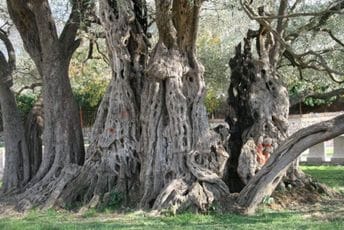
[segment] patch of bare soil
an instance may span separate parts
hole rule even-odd
[[[24,213],[19,213],[21,212],[16,211],[14,206],[1,203],[0,204],[0,218],[18,218],[24,216]]]

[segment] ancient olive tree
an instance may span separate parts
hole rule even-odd
[[[73,179],[62,192],[58,201],[58,205],[65,205],[71,202],[80,201],[89,206],[94,207],[103,203],[108,203],[111,195],[117,194],[125,205],[134,206],[140,201],[139,184],[140,162],[138,151],[140,132],[139,120],[141,95],[143,78],[147,55],[147,40],[145,36],[147,31],[147,12],[145,1],[140,0],[122,1],[111,1],[101,0],[99,4],[99,10],[100,20],[105,32],[109,58],[112,70],[112,79],[98,110],[97,117],[92,130],[91,142],[86,155],[86,162]]]
[[[231,82],[228,92],[229,113],[226,120],[230,127],[230,132],[229,147],[231,155],[231,159],[228,176],[230,187],[233,191],[240,191],[256,173],[266,162],[270,155],[280,142],[284,140],[287,136],[289,106],[288,93],[279,76],[277,70],[278,61],[283,53],[284,49],[266,25],[261,23],[258,31],[249,30],[243,46],[243,48],[240,43],[236,48],[236,52],[235,57],[230,60],[230,66],[232,71]],[[277,21],[276,30],[279,35],[284,34],[284,25],[286,19],[282,18]],[[287,8],[287,1],[282,0],[280,6],[279,15],[285,15]],[[253,55],[251,48],[251,44],[254,38],[256,42],[257,60]],[[264,17],[266,14],[263,7],[259,7],[259,16]]]
[[[195,45],[197,35],[198,17],[201,1],[156,1],[156,20],[159,32],[159,40],[147,61],[148,55],[146,31],[147,27],[147,14],[145,1],[135,0],[123,2],[119,1],[100,1],[100,18],[105,31],[112,71],[112,81],[100,106],[92,134],[92,142],[87,152],[85,165],[79,170],[78,174],[62,192],[57,203],[61,205],[77,200],[82,201],[92,207],[108,201],[111,195],[120,194],[127,205],[139,205],[144,208],[162,209],[172,207],[176,210],[184,209],[191,206],[204,210],[217,198],[229,192],[227,187],[221,178],[228,155],[225,151],[214,144],[210,149],[210,137],[205,108],[203,104],[204,86],[202,65],[197,61]]]
[[[153,50],[147,68],[142,94],[140,119],[142,128],[140,140],[141,178],[143,194],[141,201],[141,207],[160,209],[173,207],[177,210],[194,207],[201,210],[206,210],[214,200],[225,194],[229,193],[228,187],[221,179],[228,156],[224,149],[216,145],[209,132],[207,117],[203,99],[205,91],[205,86],[203,76],[204,69],[196,57],[196,43],[199,13],[202,1],[198,0],[191,1],[187,0],[156,0],[156,20],[159,33],[159,40]]]
[[[241,3],[249,16],[259,22],[259,30],[255,31],[249,30],[243,44],[236,47],[236,56],[229,61],[232,71],[228,102],[229,110],[227,121],[230,126],[230,137],[228,146],[231,156],[227,178],[231,191],[239,191],[237,202],[241,210],[246,213],[252,213],[265,196],[272,193],[283,177],[285,182],[300,185],[309,182],[294,164],[298,156],[307,148],[322,141],[327,140],[344,132],[343,127],[339,125],[342,116],[330,121],[315,125],[299,132],[289,138],[287,136],[287,120],[289,104],[288,95],[278,71],[282,58],[287,58],[291,63],[300,68],[313,68],[326,72],[331,76],[338,73],[327,65],[322,56],[315,52],[307,52],[303,54],[296,54],[292,47],[284,41],[290,39],[290,34],[286,32],[289,18],[295,16],[291,13],[299,2],[297,0],[294,5],[289,6],[288,1],[282,0],[278,2],[278,10],[276,14],[267,13],[263,7],[259,7],[256,12],[249,3]],[[340,0],[336,6],[330,5],[328,9],[317,13],[308,25],[303,25],[301,30],[306,28],[311,31],[320,26],[317,22],[322,23],[337,10],[343,10]],[[315,56],[319,61],[307,60],[306,55]],[[252,44],[255,38],[256,43],[253,47],[256,49],[256,55],[252,52]]]
[[[290,105],[287,90],[283,83],[283,77],[280,70],[286,62],[299,69],[301,78],[303,70],[311,69],[326,73],[335,81],[339,81],[336,77],[344,74],[331,67],[326,61],[324,55],[335,50],[326,46],[320,50],[314,51],[309,48],[305,50],[297,47],[298,38],[320,31],[328,31],[329,35],[326,41],[330,43],[332,47],[342,46],[340,40],[330,31],[325,28],[327,21],[334,15],[342,10],[344,6],[341,0],[330,4],[324,9],[310,13],[300,11],[299,7],[300,1],[296,1],[292,4],[284,0],[273,2],[273,12],[269,11],[263,6],[256,8],[255,2],[241,1],[241,5],[249,17],[259,23],[259,30],[249,30],[243,45],[237,46],[235,57],[231,59],[230,66],[232,70],[231,83],[228,92],[228,100],[229,108],[227,120],[230,127],[230,134],[229,147],[231,155],[231,160],[227,177],[232,191],[240,191],[265,163],[279,143],[287,137],[287,119]],[[296,161],[285,179],[286,183],[299,184],[305,179],[303,173],[297,169]],[[289,26],[291,19],[297,19],[302,22],[299,17],[312,16],[308,22],[302,23],[295,28]],[[327,94],[331,96],[341,93],[343,90],[336,90]],[[314,95],[320,97],[326,95]]]
[[[90,145],[84,157],[80,124],[68,77],[68,66],[71,55],[80,42],[75,40],[83,5],[75,0],[70,18],[59,37],[57,33],[47,0],[22,2],[15,0],[8,0],[10,13],[24,41],[24,45],[35,62],[43,80],[44,127],[44,158],[38,173],[26,187],[26,191],[16,196],[20,208],[27,208],[33,205],[46,207],[59,206],[65,207],[75,202],[91,207],[109,203],[114,197],[127,206],[137,206],[146,209],[181,211],[186,209],[206,211],[214,201],[222,201],[233,209],[246,213],[252,213],[265,195],[271,194],[288,167],[303,150],[316,143],[333,137],[344,131],[344,126],[340,125],[342,117],[314,126],[287,139],[288,94],[279,77],[277,67],[282,55],[289,49],[281,39],[285,31],[287,0],[280,0],[276,29],[272,29],[264,8],[260,8],[257,16],[260,23],[260,30],[249,32],[244,45],[236,47],[236,56],[231,60],[232,80],[229,92],[230,113],[228,118],[231,134],[228,145],[229,155],[218,141],[219,136],[210,131],[203,101],[205,90],[203,75],[204,69],[196,55],[196,42],[199,16],[202,0],[155,0],[155,17],[158,33],[158,41],[150,52],[147,31],[148,24],[147,3],[143,0],[99,0],[99,16],[105,35],[112,74],[112,78],[106,93],[100,105],[92,132]],[[257,50],[257,61],[254,56],[251,45],[255,39]],[[229,194],[240,191],[235,195]]]

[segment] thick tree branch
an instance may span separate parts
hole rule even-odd
[[[240,193],[237,202],[243,208],[242,212],[246,214],[253,214],[259,203],[261,203],[264,197],[271,195],[271,194],[279,183],[291,163],[299,157],[303,151],[317,144],[334,138],[344,133],[344,114],[328,121],[321,122],[300,130],[294,134],[282,143],[271,156],[267,163],[263,167],[249,182]]]
[[[88,1],[84,0],[75,0],[77,1],[73,1],[72,11],[66,24],[59,38],[60,43],[63,50],[67,57],[70,57],[78,47],[80,45],[80,41],[79,39],[75,40],[75,39],[77,35],[77,31],[79,30],[81,22],[87,23],[85,20],[87,16],[88,13],[91,14],[89,11],[91,10],[93,5]],[[97,22],[97,18],[92,21]]]

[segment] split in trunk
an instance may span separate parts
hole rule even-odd
[[[159,32],[159,40],[153,51],[147,68],[142,95],[140,120],[142,128],[140,141],[141,177],[143,196],[140,203],[142,208],[152,208],[157,210],[170,209],[174,212],[187,209],[206,210],[214,201],[224,194],[229,194],[228,186],[221,180],[228,154],[222,146],[218,146],[216,140],[209,131],[206,111],[203,102],[205,87],[203,76],[203,67],[196,58],[196,40],[198,25],[199,10],[203,1],[197,0],[193,1],[185,0],[177,1],[167,0],[156,0],[156,20]]]
[[[68,176],[72,176],[78,168],[84,161],[84,149],[83,140],[77,104],[74,100],[68,75],[68,71],[70,59],[73,53],[80,43],[80,40],[75,40],[80,21],[82,9],[77,8],[83,4],[73,4],[71,16],[64,28],[59,38],[57,32],[48,1],[29,1],[7,0],[10,15],[18,30],[23,40],[24,46],[27,51],[35,63],[43,82],[43,94],[44,126],[43,137],[44,151],[43,158],[38,171],[25,188],[25,191],[14,198],[20,202],[19,207],[24,208],[28,208],[32,205],[41,205],[45,203],[49,203],[50,198],[56,196],[56,192],[66,184]]]

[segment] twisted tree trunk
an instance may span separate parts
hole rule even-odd
[[[293,139],[287,139],[289,104],[288,92],[277,73],[277,66],[283,53],[284,49],[274,36],[278,35],[282,37],[287,22],[281,17],[277,22],[276,31],[272,32],[271,27],[266,20],[262,21],[258,31],[248,31],[243,50],[240,43],[236,48],[235,57],[230,60],[230,66],[232,70],[231,81],[228,93],[229,114],[226,120],[230,127],[230,134],[229,147],[231,155],[231,161],[228,168],[228,181],[231,191],[240,192],[238,203],[247,212],[253,212],[266,194],[270,195],[282,178],[284,183],[301,186],[307,183],[311,183],[298,167],[298,162],[294,154],[293,163],[284,160],[284,156],[279,159],[274,155],[280,155],[279,146],[282,142],[284,146]],[[278,14],[282,16],[286,14],[287,6],[287,0],[281,0]],[[251,49],[251,42],[254,37],[256,41],[257,61],[253,56]],[[265,16],[264,7],[259,7],[259,16]],[[269,161],[270,172],[264,166]],[[273,156],[274,165],[268,159]],[[264,167],[264,175],[259,171]],[[284,154],[291,153],[287,149]]]
[[[231,191],[239,192],[266,162],[279,143],[284,140],[287,136],[289,105],[288,92],[277,73],[277,65],[284,50],[280,43],[276,41],[275,36],[269,29],[271,25],[264,21],[260,26],[258,31],[249,30],[244,43],[243,51],[240,43],[236,48],[236,52],[235,57],[230,60],[230,66],[232,70],[231,83],[228,92],[228,96],[229,111],[226,120],[230,127],[230,132],[229,147],[232,158],[228,168],[228,181]],[[283,35],[286,23],[282,17],[277,23],[276,30],[279,35]],[[287,0],[280,0],[279,15],[285,15],[287,8]],[[256,38],[256,51],[259,59],[254,59],[251,49],[251,39]],[[259,7],[258,12],[259,16],[267,16],[263,7]]]
[[[147,23],[146,6],[144,1],[136,0],[120,2],[102,0],[100,6],[101,22],[105,31],[112,71],[112,80],[99,108],[96,121],[93,127],[90,146],[87,153],[87,160],[77,175],[66,187],[59,199],[59,204],[62,205],[79,200],[91,207],[95,207],[101,203],[108,203],[110,198],[116,193],[126,206],[136,206],[140,198],[139,187],[139,181],[140,163],[137,151],[139,136],[140,93],[142,88],[143,72],[146,63],[147,47],[145,38]]]
[[[229,180],[231,191],[240,191],[244,185],[248,182],[265,163],[279,143],[287,137],[287,121],[289,105],[287,91],[273,71],[271,71],[269,62],[267,63],[262,60],[256,62],[252,57],[250,40],[246,39],[243,54],[241,49],[241,45],[237,46],[235,57],[229,62],[232,69],[232,74],[228,100],[229,104],[229,113],[226,121],[229,123],[231,135],[229,141],[229,147],[231,155],[231,160],[229,170]],[[237,174],[240,179],[239,184]]]
[[[221,147],[216,145],[209,132],[206,112],[203,102],[205,87],[203,76],[203,66],[197,61],[195,44],[197,34],[199,11],[202,1],[197,0],[193,1],[184,0],[178,1],[166,0],[156,0],[157,19],[156,20],[159,32],[159,40],[152,53],[148,66],[142,94],[141,113],[140,119],[142,127],[140,142],[141,177],[143,196],[141,200],[141,207],[161,210],[171,208],[175,211],[191,208],[206,210],[212,202],[220,196],[229,192],[227,187],[221,179],[223,171],[228,155]]]
[[[240,193],[237,200],[240,207],[240,212],[247,214],[253,214],[257,208],[258,205],[262,202],[263,198],[272,194],[276,187],[282,179],[284,175],[293,162],[308,148],[317,144],[334,138],[344,133],[344,116],[342,115],[328,121],[321,122],[305,128],[295,133],[282,143],[280,145],[275,151],[267,163],[248,183]]]

